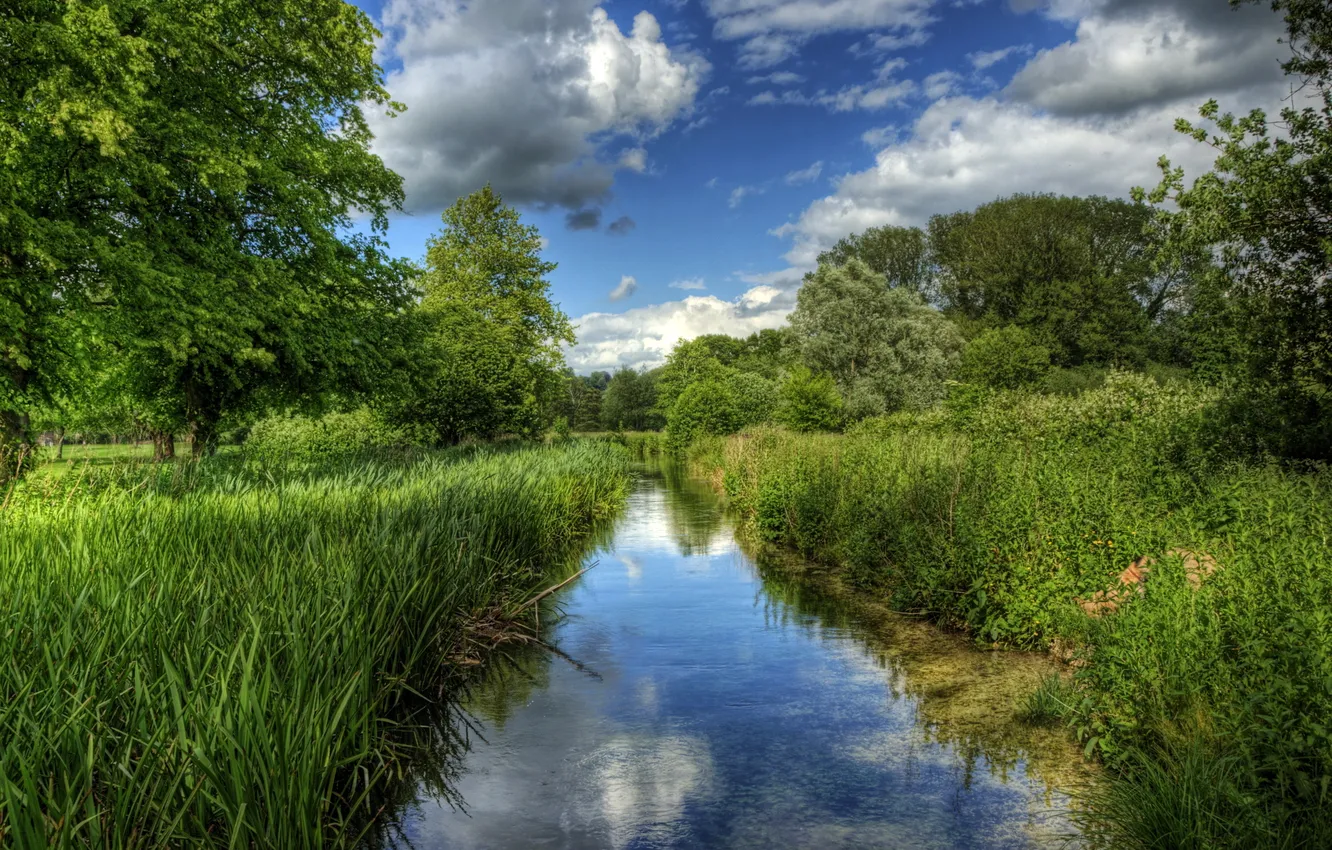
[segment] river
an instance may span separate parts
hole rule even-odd
[[[547,615],[542,636],[568,656],[529,652],[499,666],[474,690],[466,705],[469,744],[446,783],[421,783],[398,820],[397,846],[422,848],[747,848],[932,847],[1007,848],[1077,846],[1068,792],[1092,776],[1063,730],[1031,729],[1013,719],[1014,703],[1054,668],[1044,657],[977,651],[962,639],[846,599],[785,558],[757,556],[738,545],[732,525],[707,487],[670,469],[645,468],[621,516],[587,561],[591,569],[557,596],[558,621]]]

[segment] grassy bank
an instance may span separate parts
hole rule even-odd
[[[1227,462],[1224,440],[1211,432],[1211,394],[1192,388],[1115,375],[1104,388],[1071,398],[1007,395],[956,402],[948,411],[868,423],[844,436],[802,436],[770,429],[694,446],[694,458],[719,480],[750,534],[840,566],[847,578],[905,610],[966,631],[984,644],[1058,651],[1076,664],[1073,688],[1051,682],[1028,713],[1058,715],[1123,778],[1105,791],[1092,826],[1123,846],[1327,846],[1332,843],[1332,479],[1324,470],[1295,471]],[[1120,575],[1139,558],[1146,582],[1122,585]]]
[[[0,537],[0,751],[0,845],[19,847],[76,846],[114,847],[211,846],[292,848],[352,845],[375,816],[377,793],[404,770],[396,729],[409,702],[438,697],[454,679],[469,617],[514,609],[557,578],[546,571],[568,561],[597,520],[615,511],[628,488],[625,452],[609,445],[578,442],[554,448],[428,456],[409,463],[375,462],[273,473],[230,462],[112,469],[68,475],[17,494],[6,509]]]

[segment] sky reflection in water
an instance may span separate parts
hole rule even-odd
[[[1071,831],[1060,786],[1086,779],[1063,732],[1028,731],[1010,721],[1014,695],[1032,687],[1049,668],[1043,660],[974,652],[953,638],[912,623],[890,634],[853,622],[842,605],[764,571],[737,544],[715,500],[699,482],[651,472],[639,483],[609,545],[591,557],[599,563],[560,599],[566,617],[546,636],[597,674],[596,678],[544,653],[482,688],[470,706],[484,737],[465,758],[455,789],[467,811],[427,798],[402,816],[403,838],[416,848],[897,847],[1062,847]]]

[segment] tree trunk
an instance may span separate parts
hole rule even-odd
[[[57,429],[56,434],[56,447],[57,451],[56,456],[56,460],[63,460],[63,447],[65,439],[65,428],[62,426]]]
[[[170,431],[161,431],[153,429],[151,433],[154,448],[153,457],[153,462],[160,462],[175,459],[175,451],[174,434]]]
[[[201,421],[191,422],[192,455],[196,459],[206,456],[212,456],[216,450],[216,442],[217,438],[215,425],[211,422]]]
[[[28,414],[10,410],[0,411],[0,482],[7,481],[18,476],[29,462],[32,449],[29,431],[30,423]]]

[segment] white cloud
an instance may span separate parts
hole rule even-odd
[[[681,290],[706,290],[706,285],[704,279],[700,277],[696,277],[674,281],[668,285],[669,287]]]
[[[1119,118],[1078,118],[1049,115],[1025,105],[988,98],[955,97],[935,102],[919,117],[909,134],[879,151],[874,167],[839,178],[834,193],[810,205],[797,219],[774,230],[775,235],[795,239],[786,259],[796,268],[812,268],[818,253],[848,234],[884,224],[924,224],[932,214],[968,209],[1007,194],[1035,191],[1079,195],[1126,196],[1132,185],[1155,185],[1159,178],[1156,162],[1163,153],[1193,173],[1211,166],[1208,149],[1173,130],[1174,119],[1186,110],[1181,105],[1162,107]]]
[[[928,30],[921,29],[910,31],[902,35],[882,34],[873,36],[863,41],[854,43],[848,50],[855,56],[863,56],[878,53],[891,52],[908,48],[922,46],[930,40],[930,34]]]
[[[1081,0],[1064,0],[1047,10],[1052,17],[1078,21],[1075,40],[1039,52],[1012,80],[1005,93],[1053,113],[1067,115],[1114,114],[1185,99],[1200,100],[1212,95],[1257,86],[1266,88],[1281,81],[1278,60],[1287,50],[1276,42],[1281,33],[1281,19],[1262,4],[1232,9],[1221,3],[1181,0],[1147,4],[1138,0],[1109,0],[1100,4]]]
[[[821,90],[812,96],[793,90],[787,90],[778,94],[771,91],[764,91],[749,99],[748,106],[776,105],[823,106],[834,112],[846,112],[859,109],[873,111],[900,104],[917,90],[913,81],[886,81],[879,84],[857,85],[847,87],[835,92]]]
[[[952,71],[946,70],[929,75],[922,82],[922,90],[928,100],[937,100],[954,92],[962,80],[962,76]]]
[[[645,149],[641,147],[627,149],[621,152],[619,162],[619,167],[641,174],[647,171],[647,153]]]
[[[633,367],[661,365],[677,342],[716,332],[743,337],[762,329],[780,327],[794,307],[794,290],[758,284],[734,300],[724,300],[714,296],[689,296],[681,300],[630,309],[622,313],[591,313],[576,319],[578,343],[566,352],[568,364],[580,373],[601,369],[612,369],[621,365]]]
[[[728,206],[732,209],[738,208],[746,197],[753,195],[763,194],[765,189],[760,186],[743,185],[739,186],[732,190],[728,200]]]
[[[816,181],[822,172],[823,166],[823,161],[817,161],[806,168],[788,173],[785,177],[785,182],[789,185],[796,185]]]
[[[749,69],[774,66],[794,55],[803,41],[814,35],[835,32],[874,30],[887,30],[875,39],[920,43],[924,28],[933,21],[929,11],[935,0],[705,0],[704,7],[715,22],[714,35],[721,40],[742,40],[740,65]]]
[[[753,37],[741,45],[737,63],[740,68],[750,70],[763,69],[782,63],[796,54],[803,43],[803,39],[781,34],[767,34]]]
[[[781,71],[763,75],[752,76],[745,81],[751,85],[756,85],[768,82],[780,86],[786,86],[798,84],[805,81],[806,78],[802,75],[797,73],[786,71]]]
[[[715,189],[718,184],[718,178],[716,177],[711,178],[704,184],[706,188],[711,189]]]
[[[895,125],[886,125],[878,127],[871,128],[861,134],[861,141],[870,147],[877,148],[895,141],[901,133],[901,129]]]
[[[614,302],[624,299],[634,294],[638,288],[638,283],[634,277],[626,275],[622,277],[620,282],[609,294],[609,299]]]
[[[1001,62],[1010,56],[1016,54],[1024,55],[1032,52],[1032,45],[1015,45],[991,51],[975,52],[966,55],[975,70],[985,70]]]
[[[389,0],[383,11],[381,61],[402,65],[388,74],[387,87],[409,109],[397,118],[371,115],[375,151],[405,178],[411,209],[436,209],[490,181],[509,201],[580,209],[606,199],[618,168],[646,169],[646,154],[607,158],[604,148],[619,139],[632,139],[631,153],[679,119],[689,118],[709,64],[694,52],[665,46],[657,20],[644,11],[635,17],[631,33],[624,35],[595,0],[508,0],[504,3],[465,3],[460,0]]]

